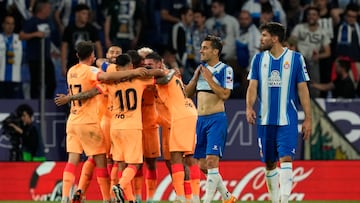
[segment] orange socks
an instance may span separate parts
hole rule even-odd
[[[137,172],[132,182],[133,182],[134,192],[136,196],[140,198],[142,194],[142,190],[144,179],[143,172],[143,168],[141,167]]]
[[[156,190],[157,184],[157,170],[147,170],[146,175],[146,181],[145,179],[146,185],[146,195],[147,199],[152,199]]]
[[[172,178],[173,186],[175,190],[177,196],[181,196],[183,197],[185,196],[184,185],[184,179],[185,175],[184,172],[184,168],[183,164],[172,164]]]
[[[110,192],[109,194],[110,188],[110,183],[109,176],[107,170],[107,168],[96,168],[97,181],[98,183],[102,194],[103,200],[110,200]]]
[[[190,202],[192,198],[192,190],[190,180],[185,180],[184,183],[185,199],[186,197],[187,202]]]
[[[62,196],[63,197],[67,197],[71,199],[70,194],[70,190],[73,185],[75,181],[75,176],[76,166],[73,164],[68,162],[65,167],[64,169],[63,176]]]
[[[200,193],[200,176],[201,174],[199,166],[196,164],[189,167],[190,171],[190,181],[192,192],[193,195],[199,197]]]
[[[85,194],[89,186],[92,179],[93,173],[95,167],[95,163],[93,159],[92,158],[88,158],[85,162],[82,167],[82,169],[80,177],[78,189],[81,189],[84,195]]]

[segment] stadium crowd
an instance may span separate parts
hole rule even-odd
[[[40,78],[40,39],[45,38],[46,98],[52,99],[56,93],[66,91],[65,77],[67,69],[77,62],[74,51],[77,43],[83,40],[90,40],[96,43],[96,56],[101,58],[112,43],[119,46],[125,51],[145,47],[149,47],[171,60],[171,65],[180,69],[184,83],[188,83],[196,67],[201,63],[199,51],[201,40],[208,34],[218,35],[224,42],[224,48],[221,60],[234,67],[234,88],[230,98],[244,98],[248,82],[246,78],[252,56],[260,51],[260,33],[258,29],[262,23],[272,21],[279,22],[287,26],[287,38],[285,46],[298,50],[304,55],[309,69],[311,81],[311,97],[355,98],[359,96],[360,29],[359,24],[359,0],[295,0],[291,1],[277,0],[216,0],[212,1],[190,0],[123,0],[119,1],[73,0],[27,0],[19,1],[5,0],[0,2],[0,19],[2,23],[0,41],[1,56],[0,73],[0,84],[1,98],[39,98]],[[345,76],[337,77],[340,73],[336,69],[339,59],[345,66]],[[341,84],[353,83],[354,89],[343,88]]]

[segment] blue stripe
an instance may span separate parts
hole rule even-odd
[[[282,168],[280,169],[288,169],[292,170],[292,167],[284,167]]]
[[[265,176],[269,178],[276,176],[277,174],[278,176],[278,172],[275,172],[274,174],[270,176],[268,175]]]
[[[212,174],[210,175],[218,174],[218,172],[210,172],[212,173],[207,173],[208,175]]]
[[[259,62],[257,65],[257,70],[258,80],[259,78],[258,83],[258,95],[261,95],[262,94],[262,90],[261,85],[263,78],[262,80],[261,68],[262,60],[264,55],[263,52],[260,56],[260,58],[258,58]],[[260,105],[259,111],[259,115],[262,115],[262,108],[261,106],[263,105]],[[262,102],[264,102],[260,100],[260,104]],[[261,96],[258,97],[261,98]]]

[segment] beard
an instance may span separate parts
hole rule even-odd
[[[260,49],[261,51],[265,51],[269,50],[274,46],[271,44],[262,44],[264,45],[260,45]]]

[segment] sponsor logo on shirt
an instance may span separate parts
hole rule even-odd
[[[281,81],[280,72],[277,70],[273,70],[271,73],[271,75],[268,80],[268,86],[271,87],[280,87],[281,85]]]

